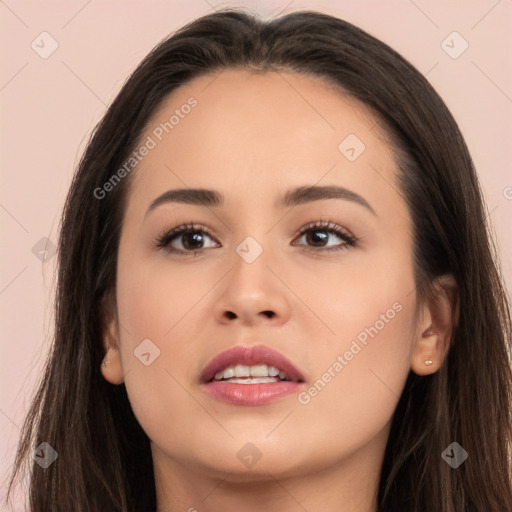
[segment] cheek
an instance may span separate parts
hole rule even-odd
[[[189,320],[188,316],[197,304],[213,287],[217,279],[212,271],[197,272],[167,261],[163,253],[154,259],[135,253],[128,258],[120,258],[117,277],[118,281],[117,294],[119,314],[124,323],[125,333],[131,333],[131,342],[138,343],[145,338],[152,338],[162,348],[178,337],[183,341],[187,334],[186,325]]]
[[[196,377],[194,364],[188,364],[197,360],[201,349],[199,342],[207,338],[207,333],[200,334],[201,319],[197,318],[198,311],[213,310],[209,293],[219,279],[214,270],[199,272],[184,271],[177,266],[166,262],[164,258],[149,259],[133,251],[129,257],[120,252],[117,280],[117,298],[120,327],[120,340],[123,370],[127,392],[134,414],[151,440],[180,439],[185,443],[191,429],[183,428],[184,418],[195,418],[204,416],[204,412],[191,397],[187,389]],[[176,411],[179,411],[180,420],[176,420]],[[210,417],[206,415],[206,425]]]
[[[400,246],[391,242],[367,249],[349,250],[334,263],[327,263],[323,261],[307,260],[295,275],[291,272],[284,274],[290,286],[301,298],[304,304],[317,315],[318,330],[325,345],[341,348],[359,335],[362,342],[376,334],[375,326],[380,340],[382,331],[389,333],[395,330],[405,329],[409,332],[414,319],[409,317],[413,312],[408,310],[415,305],[415,283],[410,248],[402,241]],[[308,314],[307,318],[314,320],[313,314]],[[390,339],[387,346],[394,342]]]
[[[362,253],[354,260],[329,275],[319,275],[316,281],[316,295],[312,285],[302,289],[302,293],[313,300],[309,304],[311,309],[317,311],[323,324],[329,326],[329,331],[322,328],[322,335],[315,340],[316,350],[311,351],[311,385],[297,400],[309,413],[311,418],[318,418],[318,429],[342,430],[362,440],[372,432],[380,430],[391,418],[410,370],[410,362],[416,318],[416,298],[412,262],[406,250],[367,256]]]
[[[331,342],[316,353],[315,365],[317,369],[304,392],[298,395],[300,414],[304,421],[309,422],[313,431],[331,440],[332,449],[342,451],[349,447],[362,446],[385,428],[392,418],[410,370],[410,351],[414,318],[414,300],[406,294],[390,305],[387,300],[381,301],[381,307],[376,307],[376,300],[368,310],[363,308],[355,315],[346,317],[347,330],[343,330],[343,324],[339,324],[340,335],[335,343]],[[385,321],[374,315],[374,308],[384,315]]]

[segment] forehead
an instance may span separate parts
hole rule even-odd
[[[223,189],[229,200],[231,190],[239,196],[242,191],[254,197],[260,190],[265,198],[270,189],[319,183],[352,186],[362,191],[375,186],[376,180],[382,188],[384,181],[393,182],[396,166],[392,151],[380,126],[369,108],[318,77],[290,72],[256,72],[244,70],[228,70],[199,77],[179,87],[166,97],[147,124],[141,138],[142,143],[150,141],[151,148],[137,165],[132,186],[133,194],[141,199],[161,193],[163,188],[180,187]]]
[[[287,72],[260,72],[244,70],[228,70],[217,73],[201,76],[177,88],[165,98],[148,123],[144,132],[155,136],[161,142],[172,144],[172,138],[177,143],[190,138],[193,130],[200,138],[209,127],[213,127],[218,135],[217,139],[236,134],[236,139],[245,143],[250,142],[244,136],[257,134],[259,140],[274,141],[273,147],[277,144],[283,147],[293,146],[295,141],[313,137],[324,140],[325,134],[340,136],[348,129],[361,136],[368,131],[373,131],[372,136],[385,140],[385,135],[368,107],[332,84],[316,76]],[[196,103],[195,107],[189,108],[189,103]],[[237,140],[223,140],[234,144]],[[209,139],[214,135],[210,130]]]

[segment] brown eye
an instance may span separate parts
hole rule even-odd
[[[170,252],[182,255],[194,255],[199,251],[206,248],[205,244],[208,239],[212,239],[205,229],[191,224],[187,224],[166,232],[157,238],[155,245],[159,248],[164,248]],[[216,247],[215,242],[210,247]]]
[[[299,241],[304,238],[304,244],[309,247],[318,248],[325,248],[324,251],[333,251],[345,249],[347,247],[356,245],[356,240],[354,236],[339,226],[329,221],[327,222],[315,223],[311,224],[300,230],[299,234],[300,236]],[[335,243],[337,239],[342,241],[330,246],[328,245],[330,240],[334,240]]]

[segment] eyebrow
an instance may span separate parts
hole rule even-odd
[[[339,199],[353,202],[362,206],[369,210],[372,214],[376,216],[374,209],[371,206],[363,197],[356,193],[343,187],[335,186],[302,186],[287,191],[281,199],[276,203],[275,207],[290,207],[315,201],[329,199]],[[166,203],[178,203],[209,207],[221,207],[225,202],[225,198],[220,192],[208,189],[188,189],[172,189],[167,191],[152,201],[145,215],[146,216],[153,210],[159,206]]]

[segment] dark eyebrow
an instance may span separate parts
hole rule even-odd
[[[217,206],[221,206],[225,202],[222,194],[213,190],[205,189],[189,189],[172,189],[167,191],[152,201],[145,215],[146,216],[154,209],[162,204],[172,202],[210,207]]]
[[[332,199],[340,199],[354,202],[366,208],[374,215],[376,214],[372,207],[363,197],[356,193],[345,188],[337,186],[302,186],[288,191],[276,204],[277,207],[290,207],[319,200]],[[225,203],[225,199],[223,195],[217,191],[206,189],[175,189],[169,190],[152,201],[145,215],[147,216],[150,212],[160,205],[165,203],[174,202],[209,207],[221,206]]]
[[[343,187],[335,186],[303,186],[291,190],[287,192],[278,204],[283,207],[288,207],[306,203],[319,200],[332,199],[340,199],[354,202],[368,209],[374,215],[376,215],[375,211],[367,201],[363,197],[356,193]]]

